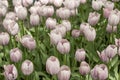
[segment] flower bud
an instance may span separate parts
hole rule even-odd
[[[18,75],[18,73],[16,67],[15,68],[14,64],[10,65],[4,65],[4,73],[3,73],[5,77],[6,80],[13,80],[17,79]]]
[[[60,8],[56,10],[56,15],[62,19],[68,19],[70,17],[71,13],[69,9],[65,8]]]
[[[96,12],[90,12],[89,15],[88,19],[88,23],[93,26],[97,24],[100,18],[100,14]]]
[[[33,63],[29,60],[25,60],[22,64],[21,69],[24,75],[29,75],[33,72],[34,68],[34,67]]]
[[[120,57],[120,46],[118,49],[118,54]]]
[[[46,70],[49,74],[54,75],[58,73],[60,69],[60,63],[59,61],[56,57],[52,56],[51,56],[47,59],[46,64]]]
[[[29,7],[31,4],[32,6],[33,0],[22,0],[22,3],[24,7]]]
[[[108,18],[112,10],[111,10],[107,8],[103,8],[103,16],[106,18]]]
[[[80,31],[83,35],[84,30],[85,30],[91,27],[90,24],[86,23],[81,23],[80,26]]]
[[[84,32],[85,38],[89,41],[94,41],[96,37],[96,32],[94,28],[92,27],[89,28],[85,30],[84,30],[83,34]]]
[[[96,65],[91,71],[91,77],[95,80],[106,80],[108,76],[108,70],[106,65],[102,64],[98,65]]]
[[[84,4],[88,1],[84,0],[80,0],[81,5],[82,4]]]
[[[18,20],[16,13],[12,12],[8,12],[5,17],[7,19],[16,20],[14,21]]]
[[[66,31],[70,31],[71,29],[71,25],[70,21],[66,20],[62,20],[62,23],[61,24],[65,26],[66,30]]]
[[[49,29],[54,29],[57,24],[57,23],[56,19],[51,18],[47,18],[46,23],[46,27]]]
[[[120,39],[115,38],[115,45],[118,47],[120,47]]]
[[[76,38],[80,36],[80,30],[74,29],[72,31],[72,37]]]
[[[9,42],[10,38],[9,34],[5,32],[1,32],[0,35],[0,45],[7,45]]]
[[[109,33],[116,32],[117,30],[117,26],[112,26],[108,24],[107,23],[106,31]]]
[[[53,4],[57,7],[60,7],[62,5],[63,1],[64,0],[54,0]]]
[[[119,2],[120,0],[111,0],[114,2]]]
[[[40,21],[39,15],[35,14],[31,14],[30,17],[30,24],[34,26],[39,25]]]
[[[38,0],[42,3],[40,4],[47,5],[49,1],[50,0]]]
[[[15,6],[15,11],[18,18],[22,20],[26,19],[27,15],[27,9],[26,8],[21,6],[17,6],[16,8]]]
[[[117,53],[117,47],[114,45],[110,45],[106,48],[105,52],[106,54],[109,58],[113,58]]]
[[[110,10],[113,10],[114,8],[114,3],[110,1],[106,1],[104,5],[104,7]]]
[[[7,6],[3,5],[5,4],[0,3],[0,17],[5,16],[7,12]]]
[[[38,14],[39,7],[37,6],[32,6],[32,8],[31,6],[29,10],[31,14]]]
[[[39,7],[42,6],[41,2],[39,1],[35,1],[34,3],[34,7],[35,6]]]
[[[93,0],[92,1],[92,7],[93,9],[98,11],[99,10],[101,9],[103,4],[101,0],[95,0],[97,1]]]
[[[90,68],[89,64],[84,61],[82,61],[79,68],[79,71],[81,75],[86,75],[90,72]]]
[[[32,50],[36,48],[36,42],[31,35],[24,35],[21,40],[20,43],[21,41],[22,45],[30,50]]]
[[[49,3],[52,4],[54,3],[54,0],[49,0]]]
[[[18,48],[13,48],[15,49],[11,49],[10,52],[10,57],[11,61],[16,62],[20,62],[18,61],[22,60],[22,51]]]
[[[12,0],[13,6],[18,6],[22,5],[22,0]]]
[[[7,9],[9,5],[7,0],[1,0],[0,3],[1,3],[7,7]]]
[[[84,61],[85,59],[85,55],[86,53],[84,49],[77,49],[75,53],[75,56],[76,60],[80,62],[80,61]]]
[[[70,10],[71,14],[71,16],[76,16],[78,13],[78,9],[76,8],[77,9]]]
[[[70,42],[66,39],[62,39],[62,40],[58,42],[57,46],[57,50],[62,54],[68,54],[70,50]]]
[[[14,23],[15,23],[15,21],[10,19],[5,18],[3,21],[3,25],[6,30],[7,30],[8,26],[9,26]]]
[[[58,76],[58,80],[69,80],[70,78],[71,72],[69,67],[65,65],[64,65],[62,66],[61,66],[60,70],[57,75]]]

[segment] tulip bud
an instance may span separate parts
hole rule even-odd
[[[71,13],[69,9],[65,8],[60,8],[56,10],[56,15],[62,19],[68,19],[70,17]],[[57,0],[55,0],[55,1],[56,1]]]
[[[108,18],[108,22],[111,26],[115,26],[119,23],[120,19],[119,14],[120,16],[120,13],[114,10],[115,11],[112,11]]]
[[[34,3],[34,7],[35,6],[39,7],[42,6],[41,2],[39,1],[35,1]]]
[[[84,61],[82,61],[79,68],[79,71],[81,75],[86,75],[90,72],[90,68],[89,64]]]
[[[32,8],[31,6],[29,10],[31,14],[38,14],[39,7],[37,6],[32,6]]]
[[[76,1],[74,0],[65,0],[64,3],[63,3],[66,8],[71,9],[75,9],[76,7]]]
[[[120,57],[120,46],[118,49],[118,54]]]
[[[3,5],[5,4],[0,3],[0,17],[3,16],[5,16],[7,12],[7,6]]]
[[[80,61],[84,61],[85,59],[85,55],[86,53],[84,49],[77,49],[76,53],[75,51],[75,56],[76,60],[80,62]]]
[[[89,15],[88,19],[88,23],[93,26],[97,24],[100,18],[100,14],[96,12],[90,12]]]
[[[47,59],[46,64],[46,70],[49,74],[54,75],[58,73],[60,69],[60,63],[59,61],[56,57],[52,56],[51,56]]]
[[[15,20],[16,21],[18,19],[16,14],[13,12],[8,12],[5,17],[7,19]]]
[[[18,18],[22,20],[24,20],[27,16],[27,9],[26,8],[21,6],[17,6],[16,8],[15,6],[15,11]]]
[[[33,0],[22,0],[22,3],[24,7],[29,7],[31,4],[32,6]]]
[[[91,27],[90,24],[86,23],[81,23],[80,26],[80,31],[83,35],[84,30],[85,30]]]
[[[106,48],[105,52],[106,54],[109,58],[113,58],[117,53],[117,47],[114,45],[110,45]]]
[[[31,35],[24,35],[21,40],[20,43],[21,41],[22,45],[30,50],[32,50],[36,48],[36,42]]]
[[[114,2],[119,2],[120,0],[111,0]]]
[[[56,19],[51,18],[47,18],[46,23],[46,27],[49,29],[54,29],[57,24],[57,23]]]
[[[52,4],[54,3],[54,0],[49,0],[49,3]]]
[[[85,30],[84,30],[83,34],[84,32],[85,38],[89,41],[94,41],[96,37],[96,32],[94,28],[92,27],[89,28]]]
[[[9,26],[14,23],[15,23],[15,21],[10,19],[5,18],[3,21],[3,25],[6,30],[7,30],[8,26]]]
[[[98,11],[99,10],[101,9],[103,4],[101,0],[95,0],[97,1],[93,0],[92,1],[92,7],[93,9]]]
[[[78,9],[72,9],[74,10],[70,10],[71,14],[71,16],[76,16],[78,13]]]
[[[0,45],[7,45],[9,42],[10,38],[9,34],[5,32],[1,32],[0,35]]]
[[[101,53],[98,51],[97,50],[98,55],[102,61],[108,63],[109,62],[109,58],[107,56],[105,52],[105,51],[104,49]]]
[[[103,16],[106,18],[108,18],[112,10],[111,10],[107,8],[103,8]]]
[[[22,60],[22,51],[18,48],[13,48],[15,49],[11,49],[10,52],[10,57],[11,61],[16,62],[20,62],[18,61]]]
[[[70,42],[66,39],[62,39],[62,40],[58,42],[57,46],[57,50],[62,54],[68,54],[70,51]]]
[[[69,67],[65,65],[64,65],[62,66],[61,66],[60,70],[57,75],[58,76],[58,80],[69,80],[70,78],[71,72]]]
[[[112,26],[108,24],[107,23],[106,31],[110,33],[118,31],[117,30],[117,26]]]
[[[84,0],[80,0],[81,5],[82,4],[84,4],[88,1]]]
[[[51,32],[49,36],[50,36],[50,40],[51,44],[55,45],[59,44],[58,43],[62,38],[61,34],[60,33],[60,32],[57,33]]]
[[[80,36],[80,30],[74,29],[72,31],[72,37],[76,38]]]
[[[65,26],[66,30],[66,31],[70,31],[71,29],[71,25],[70,21],[66,20],[62,20],[62,23],[61,24]]]
[[[13,6],[18,6],[22,5],[22,0],[12,0]]]
[[[49,1],[50,0],[38,0],[42,3],[40,4],[47,5]]]
[[[57,7],[60,7],[62,5],[63,1],[64,0],[54,0],[53,4]]]
[[[102,64],[98,65],[96,65],[91,71],[91,77],[95,80],[106,80],[108,76],[108,70],[106,65]]]
[[[13,80],[17,79],[18,75],[18,73],[16,67],[15,68],[14,64],[10,65],[4,65],[4,73],[3,73],[5,77],[6,80]]]
[[[115,38],[115,45],[118,47],[120,47],[120,39]]]
[[[110,10],[113,10],[114,8],[114,3],[110,1],[106,1],[104,5],[104,7]]]
[[[30,17],[30,24],[34,26],[39,25],[40,21],[39,15],[35,14],[31,14]]]
[[[22,64],[21,69],[24,75],[29,75],[33,72],[34,68],[34,67],[33,63],[29,60],[25,60]]]

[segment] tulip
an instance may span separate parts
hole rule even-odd
[[[118,47],[120,47],[120,39],[115,38],[115,45]]]
[[[13,6],[18,6],[22,5],[22,0],[12,0]]]
[[[62,5],[63,1],[64,0],[54,0],[53,4],[57,7],[60,7]]]
[[[118,54],[120,57],[120,46],[118,49]]]
[[[36,48],[36,42],[31,35],[24,35],[20,41],[24,47],[29,48],[27,49],[32,50]]]
[[[76,38],[80,36],[80,30],[74,29],[72,31],[72,37]]]
[[[79,71],[81,75],[86,75],[90,72],[90,68],[89,64],[84,61],[82,61],[79,68]]]
[[[31,14],[38,14],[39,6],[33,6],[32,7],[31,6],[29,10]]]
[[[98,11],[99,10],[102,8],[103,4],[104,3],[100,0],[95,0],[97,1],[93,0],[92,1],[92,7],[93,9]]]
[[[80,31],[83,35],[83,33],[85,30],[90,28],[91,27],[89,23],[81,23],[80,26]]]
[[[40,4],[47,5],[49,1],[50,0],[38,0],[42,3]]]
[[[112,10],[111,10],[107,8],[103,8],[103,16],[106,18],[108,18]]]
[[[15,49],[11,49],[10,52],[10,57],[11,61],[16,62],[20,62],[18,61],[22,60],[22,51],[18,48],[13,48]]]
[[[52,56],[51,56],[47,59],[46,64],[46,69],[47,73],[52,74],[50,75],[54,75],[58,73],[60,69],[60,63],[59,61],[56,57]]]
[[[76,8],[77,9],[70,10],[71,14],[71,16],[76,16],[78,13],[78,9]]]
[[[1,0],[0,3],[4,5],[8,8],[9,5],[7,0]]]
[[[5,32],[1,32],[0,35],[0,45],[7,45],[9,42],[10,38],[9,34]]]
[[[88,1],[84,0],[80,0],[81,5],[82,4],[84,4]]]
[[[29,7],[31,4],[32,6],[33,0],[22,0],[22,3],[24,7]]]
[[[46,27],[49,29],[54,29],[57,24],[57,23],[56,19],[51,18],[47,18],[46,23]]]
[[[111,1],[116,2],[120,1],[120,0],[113,0]]]
[[[30,24],[34,26],[39,25],[40,21],[39,15],[35,14],[31,14],[30,17]]]
[[[114,8],[114,3],[110,1],[106,1],[104,5],[104,7],[110,10],[113,10]]]
[[[35,1],[34,3],[34,7],[35,6],[39,7],[42,6],[41,2],[39,1]]]
[[[108,24],[107,23],[106,31],[110,33],[118,31],[117,30],[117,26],[112,26]]]
[[[14,64],[10,65],[4,65],[4,73],[3,73],[5,77],[6,80],[13,80],[17,79],[18,75],[18,73],[16,67],[15,68]]]
[[[66,30],[66,31],[70,31],[71,29],[71,25],[70,21],[66,20],[62,20],[62,23],[61,24],[65,26]]]
[[[71,72],[69,67],[65,65],[64,65],[62,66],[61,66],[60,70],[57,75],[58,76],[58,80],[69,80],[70,78]]]
[[[89,15],[88,19],[88,23],[93,26],[97,24],[100,18],[100,14],[96,12],[90,12]]]
[[[62,54],[68,54],[70,51],[70,42],[66,39],[62,39],[62,40],[58,42],[57,46],[57,50]]]
[[[50,40],[51,44],[56,45],[57,45],[60,40],[62,40],[62,36],[61,36],[60,32],[55,33],[53,32],[52,32],[48,35],[50,36]]]
[[[24,75],[29,75],[33,72],[34,68],[34,67],[33,63],[29,60],[25,60],[22,64],[21,69]]]
[[[108,70],[106,65],[102,64],[98,65],[96,65],[91,71],[91,77],[95,80],[106,80],[108,76]]]
[[[5,17],[5,19],[7,19],[16,20],[14,21],[18,20],[16,13],[12,12],[8,12]]]
[[[84,61],[85,59],[85,55],[86,53],[84,49],[77,49],[75,53],[75,56],[76,60],[80,62],[80,61]]]
[[[5,4],[0,3],[0,17],[5,16],[7,12],[7,6],[3,5]]]
[[[49,3],[52,4],[54,3],[54,0],[49,0]]]

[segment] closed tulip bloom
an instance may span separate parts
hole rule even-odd
[[[13,48],[15,49],[11,49],[10,52],[10,57],[11,61],[16,62],[20,62],[18,61],[22,60],[22,51],[18,48]]]
[[[5,77],[6,80],[13,80],[17,79],[18,75],[18,73],[16,67],[15,68],[14,64],[10,65],[4,65],[4,73],[3,73]]]
[[[85,30],[90,28],[91,27],[89,23],[81,23],[80,26],[80,31],[83,35],[83,33]]]
[[[81,75],[87,75],[90,71],[90,67],[88,63],[84,61],[82,61],[79,68],[79,71]]]
[[[62,5],[63,1],[64,0],[54,0],[53,4],[57,7],[60,7]]]
[[[112,26],[108,24],[107,25],[106,30],[108,33],[117,32],[117,26]]]
[[[16,8],[15,6],[15,11],[17,15],[18,18],[22,20],[26,19],[27,15],[27,9],[26,8],[21,6],[17,6]]]
[[[62,19],[68,19],[70,17],[71,13],[69,9],[65,8],[60,8],[56,10],[56,14],[58,18],[59,17]]]
[[[82,4],[84,4],[88,1],[84,0],[80,0],[81,5]]]
[[[110,45],[106,48],[105,52],[106,54],[109,58],[113,58],[117,53],[117,47],[114,45]]]
[[[114,2],[119,2],[120,0],[111,0]]]
[[[17,16],[15,12],[8,12],[5,17],[7,19],[9,19],[17,21],[18,20]]]
[[[105,51],[104,49],[101,53],[98,51],[97,50],[98,55],[103,62],[108,63],[109,61],[109,59],[105,52]]]
[[[68,54],[70,50],[70,42],[66,39],[62,39],[62,40],[58,42],[57,46],[57,50],[62,54]]]
[[[70,31],[71,29],[71,25],[70,21],[66,20],[62,20],[62,23],[60,24],[64,25],[64,26],[66,29],[66,31]]]
[[[119,39],[115,38],[115,45],[118,47],[120,47],[120,37]]]
[[[52,4],[54,3],[54,0],[49,0],[49,3]]]
[[[112,10],[111,10],[107,8],[103,8],[103,16],[106,18],[108,18]]]
[[[65,65],[64,65],[62,66],[61,66],[60,70],[57,75],[58,76],[58,80],[69,80],[70,78],[71,72],[69,67]]]
[[[48,35],[50,36],[50,40],[51,44],[56,45],[57,45],[60,40],[62,40],[62,37],[60,33],[58,32],[59,33],[54,32],[56,33],[52,32]]]
[[[119,22],[120,21],[119,12],[113,11],[112,11],[108,18],[108,23],[112,26],[116,26]]]
[[[0,45],[7,45],[9,42],[10,38],[9,34],[5,32],[1,32],[0,35]]]
[[[118,54],[120,57],[120,46],[118,49]]]
[[[36,42],[31,35],[24,35],[21,40],[20,43],[21,41],[22,45],[30,50],[32,50],[36,48]]]
[[[9,25],[16,22],[14,20],[5,18],[3,21],[3,25],[6,30],[7,30],[8,26],[11,26]]]
[[[40,4],[47,5],[49,1],[50,0],[38,0],[42,3]]]
[[[95,10],[100,10],[102,8],[103,4],[101,0],[92,0],[92,8]]]
[[[108,69],[106,65],[102,64],[98,65],[96,65],[91,71],[91,77],[95,80],[106,80],[108,77]]]
[[[88,19],[88,23],[93,26],[97,24],[100,18],[100,14],[96,12],[90,12],[89,15]]]
[[[31,14],[38,14],[39,6],[33,6],[32,7],[31,6],[29,10]]]
[[[96,32],[94,28],[92,27],[89,28],[85,30],[84,30],[83,34],[84,32],[85,38],[89,41],[94,41],[96,37]]]
[[[0,3],[0,17],[5,16],[7,12],[7,6],[3,5],[5,4]]]
[[[76,16],[78,13],[78,9],[76,8],[77,9],[70,10],[71,14],[71,16]]]
[[[84,61],[85,59],[85,57],[86,53],[84,49],[77,49],[75,53],[75,56],[76,60],[80,62],[80,61]]]
[[[46,27],[49,29],[54,29],[57,24],[57,23],[56,19],[51,18],[47,18],[46,23]]]
[[[22,5],[22,0],[12,0],[13,6],[18,6]]]
[[[35,1],[34,3],[34,7],[35,6],[39,7],[42,6],[41,2],[39,1]]]
[[[21,69],[23,74],[25,75],[29,75],[33,72],[34,68],[34,67],[33,63],[29,60],[25,60],[22,64]]]
[[[104,7],[110,10],[113,10],[114,8],[114,3],[110,1],[106,1],[104,5]]]
[[[46,69],[47,73],[52,74],[50,75],[54,75],[58,73],[60,69],[60,63],[59,61],[56,57],[52,56],[51,56],[47,59],[46,64]]]
[[[33,0],[22,0],[22,3],[24,7],[28,7],[33,4]]]
[[[37,14],[31,14],[30,17],[30,24],[34,26],[39,25],[40,21],[39,15]]]
[[[76,38],[80,36],[80,30],[74,29],[73,29],[71,34],[72,36],[72,37]]]

